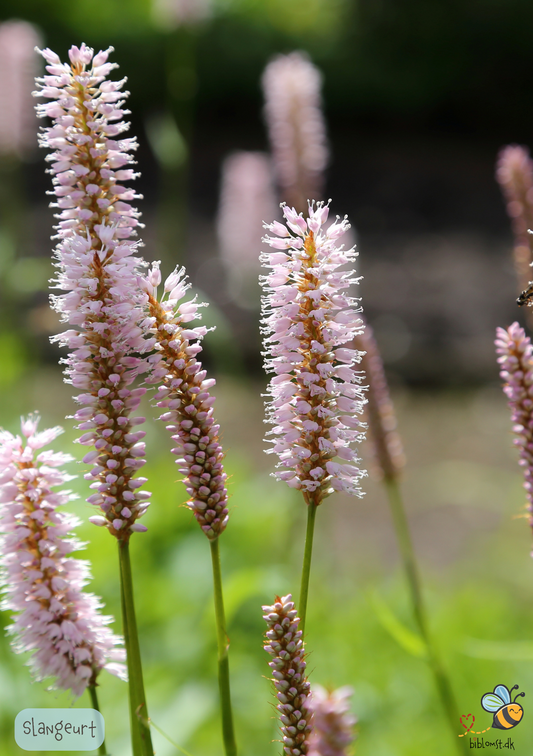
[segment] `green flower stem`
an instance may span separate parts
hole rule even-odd
[[[233,720],[230,687],[229,658],[229,643],[226,630],[225,616],[223,598],[219,548],[218,538],[210,541],[213,572],[215,613],[216,619],[218,654],[218,673],[224,747],[226,756],[236,756],[237,750],[235,739]]]
[[[459,715],[451,684],[438,656],[429,631],[419,575],[401,493],[397,480],[391,477],[386,477],[384,482],[389,501],[402,560],[409,588],[414,617],[420,633],[426,647],[427,659],[435,681],[436,686],[460,754],[466,752],[465,738],[458,738]]]
[[[308,511],[307,526],[303,562],[300,594],[298,610],[300,621],[299,628],[302,632],[302,637],[304,637],[310,576],[314,531],[316,512],[318,506],[314,499],[307,501]]]
[[[130,717],[133,756],[153,756],[154,752],[152,746],[150,729],[147,725],[148,713],[145,694],[134,604],[132,576],[128,541],[119,541],[119,553],[123,626],[127,658],[129,689]]]
[[[90,695],[92,706],[92,708],[99,712],[100,712],[96,688],[96,685],[91,685],[87,688]],[[99,752],[100,756],[106,756],[107,752],[105,742],[105,738],[99,748]]]

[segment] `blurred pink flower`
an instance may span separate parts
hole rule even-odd
[[[505,381],[503,390],[508,399],[515,437],[514,444],[519,448],[520,458],[519,465],[523,468],[524,480],[530,518],[530,523],[533,528],[533,349],[530,338],[526,336],[524,330],[515,322],[507,329],[497,328],[496,350],[500,367],[500,376]]]
[[[108,62],[109,50],[94,55],[93,50],[84,45],[69,50],[70,64],[63,64],[55,53],[47,49],[42,51],[48,75],[38,81],[39,95],[51,100],[37,107],[38,115],[53,118],[53,126],[42,130],[40,143],[53,151],[49,156],[58,213],[56,260],[58,271],[55,285],[66,293],[51,298],[53,306],[72,327],[53,339],[69,349],[66,372],[69,382],[81,392],[76,398],[81,407],[74,416],[83,434],[79,443],[95,447],[82,460],[94,467],[86,476],[95,492],[87,501],[99,507],[103,514],[90,518],[94,524],[106,526],[118,539],[127,540],[132,532],[146,530],[137,520],[147,509],[149,493],[137,490],[146,480],[133,477],[145,463],[144,431],[134,429],[145,420],[141,417],[130,418],[147,389],[129,387],[137,376],[149,368],[142,354],[153,347],[154,341],[145,337],[142,325],[147,296],[137,283],[144,264],[135,254],[137,245],[134,241],[139,214],[130,203],[139,196],[121,183],[137,176],[128,166],[132,161],[131,151],[137,148],[136,140],[119,138],[130,126],[121,119],[129,112],[123,108],[126,93],[121,91],[124,81],[111,81],[106,78],[115,65]]]
[[[36,119],[31,95],[35,76],[39,73],[39,60],[35,53],[35,47],[41,44],[40,33],[31,23],[19,20],[11,20],[0,24],[0,154],[11,154],[21,158],[29,151],[37,146],[36,134]]]
[[[123,643],[107,626],[113,619],[99,614],[103,604],[96,595],[82,591],[90,578],[88,562],[72,558],[71,554],[84,546],[72,534],[72,529],[80,524],[76,517],[56,510],[74,497],[68,492],[55,490],[72,478],[58,467],[72,460],[71,456],[49,450],[37,451],[52,442],[63,430],[57,427],[37,433],[38,418],[31,417],[22,421],[22,432],[25,440],[6,431],[0,431],[0,559],[4,597],[1,608],[17,613],[8,631],[15,636],[13,647],[16,652],[32,652],[29,665],[38,681],[48,677],[56,677],[55,687],[72,690],[75,696],[80,696],[88,685],[95,685],[97,674],[104,668],[125,680],[124,650],[116,647]]]
[[[156,338],[156,353],[148,358],[153,368],[146,383],[160,384],[156,396],[157,406],[165,410],[161,416],[176,443],[172,452],[178,456],[177,462],[190,498],[188,504],[203,531],[210,540],[214,540],[225,530],[228,520],[226,476],[223,465],[223,452],[218,435],[220,426],[215,423],[213,407],[216,398],[209,393],[216,380],[206,378],[206,372],[196,358],[201,351],[201,340],[207,331],[204,325],[191,328],[188,324],[199,317],[198,310],[202,305],[196,302],[196,298],[183,301],[190,285],[187,281],[184,268],[176,269],[165,282],[162,296],[158,299],[157,288],[162,280],[157,262],[142,281],[148,296],[148,308],[151,329]]]
[[[227,269],[229,287],[232,298],[239,306],[247,306],[251,309],[259,307],[258,277],[260,272],[259,255],[264,219],[276,217],[277,205],[274,190],[271,164],[268,156],[260,152],[241,152],[234,153],[225,159],[222,168],[220,201],[217,222],[217,228],[221,257]]]
[[[533,162],[526,148],[516,145],[509,145],[502,149],[498,156],[496,177],[506,201],[507,211],[511,220],[513,233],[515,238],[514,251],[514,261],[520,290],[526,289],[533,276],[531,269],[533,237],[528,233],[528,229],[533,229]]]
[[[365,407],[365,414],[374,450],[377,476],[390,480],[398,477],[405,464],[405,458],[400,437],[397,431],[397,424],[393,404],[391,399],[381,356],[371,328],[366,323],[364,331],[354,337],[353,346],[362,353],[361,368],[365,374],[365,379],[368,385],[367,400]]]
[[[221,189],[217,228],[222,257],[230,265],[239,265],[253,263],[258,264],[258,254],[259,240],[262,235],[264,218],[269,218],[276,214],[277,208],[272,182],[272,172],[269,158],[265,153],[239,151],[226,158],[222,166]]]
[[[361,360],[361,353],[347,346],[363,329],[358,300],[346,292],[356,280],[353,269],[341,270],[346,264],[353,265],[357,253],[337,243],[349,227],[348,221],[339,219],[324,230],[330,206],[320,203],[309,206],[308,220],[286,206],[282,207],[287,225],[275,222],[264,227],[276,236],[267,236],[264,241],[275,249],[261,256],[262,263],[271,271],[261,279],[264,288],[263,309],[263,327],[267,372],[275,373],[268,389],[270,403],[267,408],[267,420],[275,427],[268,433],[275,438],[268,452],[278,454],[280,471],[274,475],[292,487],[301,489],[307,502],[318,504],[335,490],[362,496],[359,481],[366,473],[358,467],[359,459],[351,444],[362,439],[364,426],[359,419],[365,400],[360,385],[364,375],[353,366]]]
[[[156,21],[167,30],[177,28],[181,26],[188,26],[197,24],[209,18],[212,13],[212,0],[153,0],[153,12]]]
[[[328,153],[325,124],[321,108],[321,73],[311,62],[305,53],[294,52],[288,55],[281,55],[273,59],[266,67],[262,80],[265,99],[265,112],[277,179],[284,200],[299,211],[305,211],[308,198],[322,200],[324,173],[328,160]]]
[[[346,749],[354,741],[354,734],[353,729],[357,719],[349,711],[349,698],[353,694],[353,690],[350,686],[346,686],[329,693],[318,684],[313,684],[311,702],[311,707],[313,714],[313,730],[309,742],[309,756],[346,756]]]

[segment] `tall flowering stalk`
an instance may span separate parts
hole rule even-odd
[[[367,402],[365,406],[365,418],[368,422],[369,434],[373,445],[376,471],[384,485],[391,510],[397,540],[409,591],[413,615],[425,647],[427,659],[445,712],[455,740],[461,752],[465,744],[457,741],[456,734],[458,715],[454,694],[447,674],[442,665],[430,633],[418,566],[409,529],[400,483],[400,478],[405,462],[401,439],[397,430],[397,422],[380,353],[371,328],[366,324],[363,332],[355,337],[353,345],[363,353],[361,367],[364,371],[368,385]]]
[[[56,489],[72,479],[60,467],[73,459],[68,455],[44,449],[63,431],[59,426],[37,433],[38,418],[32,417],[22,421],[23,439],[6,431],[0,431],[0,552],[1,578],[3,594],[2,608],[15,613],[15,619],[7,631],[14,636],[13,646],[16,653],[31,652],[29,665],[36,679],[55,678],[54,687],[70,690],[79,697],[87,687],[97,708],[96,693],[97,677],[103,668],[126,680],[125,656],[121,640],[107,627],[113,618],[101,615],[102,603],[98,597],[83,590],[90,578],[88,562],[72,558],[73,553],[84,546],[73,534],[73,529],[80,524],[78,518],[57,509],[73,498],[69,491]]]
[[[236,750],[231,701],[228,651],[218,539],[225,529],[228,521],[228,495],[225,485],[227,477],[223,464],[223,452],[218,435],[220,426],[215,423],[213,407],[216,398],[209,393],[216,380],[206,378],[206,372],[197,358],[202,349],[201,340],[207,331],[205,326],[190,327],[189,323],[199,317],[198,310],[201,306],[195,299],[183,301],[190,285],[187,281],[184,268],[177,269],[166,279],[161,297],[156,293],[162,279],[157,262],[142,280],[142,285],[147,295],[147,309],[148,321],[155,338],[155,354],[148,358],[152,366],[148,383],[159,384],[156,399],[157,406],[165,411],[160,415],[176,444],[172,451],[178,457],[176,461],[190,497],[187,504],[210,542],[213,572],[218,651],[219,681],[224,745],[227,756],[235,756]]]
[[[305,647],[302,638],[303,632],[299,628],[300,622],[290,594],[284,597],[278,597],[272,606],[267,605],[262,607],[267,625],[266,640],[263,648],[273,658],[269,665],[272,670],[272,680],[278,701],[277,708],[280,718],[283,747],[283,752],[288,756],[303,756],[309,753],[309,740],[312,729],[312,708],[310,686],[306,674]]]
[[[130,688],[130,700],[134,754],[152,754],[142,674],[133,600],[129,539],[132,533],[147,530],[139,521],[148,506],[149,493],[138,490],[146,479],[134,477],[145,462],[144,431],[135,429],[145,418],[131,417],[146,389],[130,387],[137,376],[148,367],[141,355],[154,344],[143,336],[142,325],[146,295],[138,286],[141,261],[136,255],[135,235],[139,214],[129,203],[139,196],[122,184],[136,176],[129,167],[137,141],[120,137],[130,127],[125,121],[123,82],[106,79],[116,65],[108,62],[110,49],[96,54],[84,44],[69,50],[69,63],[65,64],[49,49],[42,50],[48,74],[38,81],[38,95],[50,101],[37,106],[38,115],[51,117],[53,125],[42,130],[40,144],[53,151],[48,155],[58,210],[56,264],[58,271],[56,286],[65,293],[52,298],[53,306],[71,328],[54,339],[69,349],[66,372],[68,382],[82,392],[75,398],[80,406],[74,416],[83,432],[79,442],[92,447],[83,460],[93,468],[86,476],[95,492],[88,500],[101,511],[90,519],[94,524],[106,527],[118,542],[120,555],[124,632],[126,641]]]
[[[309,747],[309,756],[346,756],[348,746],[354,741],[353,729],[357,720],[349,711],[349,699],[354,690],[348,685],[329,693],[321,686],[313,683],[311,706],[313,714],[313,731],[310,738]]]
[[[533,162],[526,148],[516,145],[508,145],[500,151],[497,162],[496,177],[506,201],[507,212],[511,220],[514,237],[513,257],[520,291],[526,290],[531,282],[532,276],[531,270],[533,247],[533,237],[528,233],[528,229],[533,229]],[[533,326],[533,317],[527,307],[526,316]]]
[[[277,179],[283,199],[300,211],[305,211],[308,197],[322,199],[323,194],[324,172],[328,159],[328,152],[325,123],[321,107],[321,74],[305,53],[294,52],[288,55],[277,56],[266,66],[262,81],[265,100],[265,113]]]
[[[343,270],[345,265],[353,265],[357,253],[337,243],[350,226],[346,219],[338,220],[323,231],[330,205],[310,204],[307,219],[293,209],[282,205],[286,225],[275,222],[264,227],[275,236],[266,236],[264,241],[276,251],[261,255],[262,263],[271,271],[261,279],[264,289],[262,322],[266,357],[265,370],[274,374],[268,389],[267,421],[274,426],[268,435],[273,436],[271,452],[280,458],[275,477],[300,490],[308,507],[308,520],[300,600],[301,628],[304,632],[316,509],[324,499],[335,491],[361,496],[360,480],[366,473],[359,468],[357,453],[350,445],[363,439],[362,424],[359,417],[365,401],[360,384],[363,375],[353,367],[361,358],[359,351],[346,347],[362,329],[358,300],[347,293],[348,288],[357,281],[353,269]]]
[[[503,390],[508,399],[515,436],[514,443],[518,448],[520,457],[519,464],[523,471],[530,526],[533,526],[533,348],[530,339],[516,321],[508,329],[498,328],[495,344],[500,368],[500,375],[504,382]]]

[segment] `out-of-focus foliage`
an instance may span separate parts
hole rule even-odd
[[[254,24],[269,24],[274,29],[289,37],[293,37],[302,41],[309,37],[316,41],[329,37],[338,35],[346,16],[350,0],[217,0],[216,7],[220,15],[228,14],[245,19]]]
[[[198,36],[202,71],[214,73],[219,99],[245,89],[251,94],[254,79],[249,75],[274,52],[301,46],[326,70],[328,99],[337,110],[375,117],[414,118],[423,129],[429,119],[440,128],[490,133],[510,123],[524,135],[533,106],[528,95],[528,67],[533,9],[528,0],[433,0],[407,0],[399,4],[396,0],[216,0],[210,18],[191,31]],[[134,94],[136,101],[153,101],[161,71],[161,29],[154,24],[151,0],[51,0],[46,3],[29,0],[3,0],[0,18],[19,17],[36,23],[44,31],[46,43],[60,50],[82,39],[95,46],[116,45],[121,51],[121,64],[126,67],[128,51],[140,69],[129,78],[150,77],[152,86]],[[207,80],[199,92],[200,99],[213,97],[213,88]],[[248,59],[248,66],[234,66],[231,61]]]

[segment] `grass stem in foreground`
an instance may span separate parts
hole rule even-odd
[[[124,634],[127,657],[132,747],[133,756],[153,756],[153,751],[150,729],[145,722],[148,718],[148,714],[145,694],[134,604],[131,566],[128,541],[118,541],[119,550],[122,608]]]
[[[226,756],[236,756],[237,752],[234,730],[230,688],[229,659],[229,643],[226,631],[221,572],[218,538],[210,541],[213,572],[214,592],[218,653],[218,673],[224,747]]]
[[[436,686],[458,749],[461,754],[465,753],[466,745],[464,738],[458,739],[459,715],[453,691],[447,675],[440,661],[429,632],[419,576],[413,547],[410,535],[401,492],[396,478],[386,476],[384,481],[393,517],[394,525],[409,589],[413,612],[418,629],[426,648],[427,659],[435,681]]]

